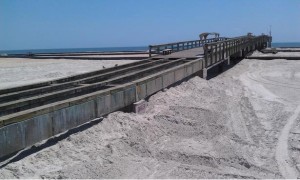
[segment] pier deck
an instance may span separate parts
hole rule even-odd
[[[200,48],[195,48],[182,51],[176,52],[166,55],[159,55],[153,57],[157,58],[185,58],[189,59],[196,58],[204,57],[204,51],[203,47],[198,47]]]

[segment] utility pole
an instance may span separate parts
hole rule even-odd
[[[271,48],[272,44],[271,46],[272,40],[272,25],[269,25],[269,38],[268,47]]]

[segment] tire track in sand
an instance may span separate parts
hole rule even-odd
[[[292,163],[289,157],[288,145],[288,141],[289,133],[300,112],[300,106],[299,104],[294,112],[294,113],[288,120],[286,124],[282,130],[279,137],[276,149],[276,159],[278,166],[280,172],[284,178],[293,179],[297,179],[298,175],[298,172]]]

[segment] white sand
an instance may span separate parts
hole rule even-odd
[[[132,57],[133,58],[138,57],[145,58],[145,59],[149,57],[149,54],[124,54],[122,55],[115,54],[111,55],[82,55],[82,57],[91,58],[91,57],[94,58],[117,58],[124,57],[124,58],[126,57],[127,59]],[[74,56],[71,55],[67,57],[73,57],[77,58],[81,56]],[[55,56],[46,56],[49,57],[58,57],[54,55]]]
[[[288,48],[282,47],[284,48],[277,48],[275,49],[282,50],[293,50],[300,51],[300,48],[295,48],[297,47],[292,48]]]
[[[119,65],[128,63],[135,62],[135,60],[80,60],[58,59],[35,59],[13,58],[0,58],[0,89],[9,88],[39,82],[47,81],[59,78],[87,72],[96,70],[103,69],[103,65],[106,68],[115,66],[115,63]]]
[[[299,114],[300,94],[300,61],[274,60],[270,61],[256,60],[244,60],[234,67],[213,79],[208,81],[196,77],[164,92],[160,92],[150,98],[147,109],[145,114],[140,114],[117,112],[111,114],[100,123],[85,131],[74,134],[52,146],[8,165],[0,170],[0,178],[160,178],[294,178],[299,177],[300,163],[300,119]]]
[[[255,56],[259,56],[263,57],[268,56],[273,56],[277,57],[275,56],[279,57],[277,56],[284,57],[300,57],[300,52],[277,52],[276,54],[270,53],[264,53],[257,51],[256,51],[251,55]]]

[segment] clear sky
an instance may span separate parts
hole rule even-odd
[[[208,32],[212,31],[221,33],[221,36],[237,36],[252,32],[256,35],[269,32],[269,25],[272,25],[273,42],[300,42],[300,0],[0,0],[0,50],[35,49],[60,48],[82,48],[105,47],[143,46],[159,43],[198,39],[198,34],[202,32]]]

